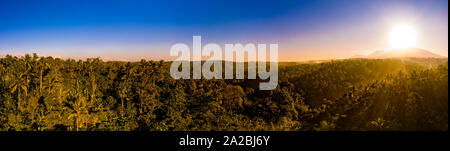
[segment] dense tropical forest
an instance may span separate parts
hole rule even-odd
[[[0,131],[52,131],[56,130],[71,131],[127,131],[131,130],[148,131],[162,131],[199,130],[203,131],[242,130],[283,130],[293,131],[304,130],[308,131],[335,130],[448,130],[448,59],[355,59],[328,61],[317,63],[279,63],[279,86],[273,91],[259,91],[259,80],[173,80],[169,74],[170,62],[162,61],[116,62],[105,62],[97,58],[84,60],[65,60],[49,57],[39,57],[35,54],[18,58],[9,56],[0,59]]]

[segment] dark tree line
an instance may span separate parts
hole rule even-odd
[[[184,130],[364,130],[448,130],[448,59],[386,59],[382,60],[356,59],[322,62],[324,63],[279,63],[279,86],[273,91],[259,91],[259,80],[173,80],[169,73],[170,62],[160,61],[120,62],[104,62],[100,59],[74,60],[64,60],[56,58],[26,55],[20,58],[9,56],[0,59],[0,130],[34,130],[38,131],[53,130],[67,130],[71,131],[88,130],[104,130],[108,131],[129,130],[173,131]]]

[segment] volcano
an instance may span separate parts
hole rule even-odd
[[[376,59],[395,58],[448,58],[431,52],[430,51],[418,48],[396,48],[388,51],[384,51],[380,50],[374,52],[366,56],[360,55],[352,57],[353,58],[365,58]]]

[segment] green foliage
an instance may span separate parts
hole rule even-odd
[[[387,59],[381,60],[355,59],[317,63],[279,63],[279,86],[273,91],[258,91],[259,79],[253,80],[173,80],[169,74],[170,62],[159,61],[121,62],[104,62],[99,59],[89,59],[85,61],[65,60],[27,55],[21,58],[9,56],[0,59],[0,130],[9,131],[20,131],[24,130],[41,131],[59,130],[78,131],[96,130],[101,131],[134,130],[169,131],[192,130],[214,131],[231,130],[315,130],[319,131],[328,130],[448,130],[448,59]]]

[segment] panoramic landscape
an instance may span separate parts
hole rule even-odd
[[[26,6],[13,1],[0,2],[0,19],[5,22],[0,25],[0,131],[448,131],[448,0],[416,1],[320,1],[296,2],[291,1],[263,2],[259,4],[248,2],[213,2],[206,4],[202,1],[169,3],[165,2],[136,1],[125,3],[117,1],[107,2],[29,2]],[[270,55],[258,61],[258,75],[262,70],[260,64],[271,64],[266,69],[278,71],[269,78],[276,78],[274,89],[261,90],[260,83],[270,81],[261,75],[256,78],[250,78],[251,57],[260,59],[262,54],[258,45],[258,56],[253,44],[270,44]],[[177,52],[189,53],[187,67],[176,66],[175,71],[187,69],[187,78],[174,78],[172,65],[184,57]],[[203,70],[212,69],[204,66],[214,60],[215,79],[206,78],[205,72],[196,79],[196,65],[203,66]],[[233,72],[231,78],[225,78],[227,65],[238,68],[241,64],[245,67],[244,78],[238,78],[240,73]],[[202,36],[203,43],[198,46],[193,36]],[[228,60],[220,54],[230,50],[232,57]]]
[[[289,130],[432,130],[448,130],[448,58],[351,59],[311,63],[279,62],[279,82],[276,90],[266,91],[258,90],[258,80],[175,80],[170,78],[169,71],[170,62],[164,61],[115,62],[104,62],[99,59],[77,60],[65,60],[48,57],[41,58],[36,55],[27,55],[20,58],[10,56],[0,59],[0,101],[0,130],[67,130],[72,131],[89,130],[110,131],[137,130],[168,131],[203,130],[207,131],[238,130]]]

